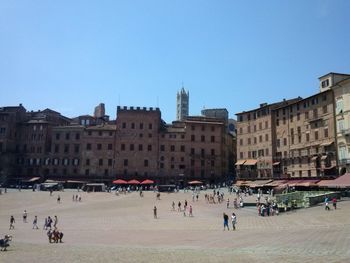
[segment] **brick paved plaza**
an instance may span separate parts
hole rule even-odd
[[[65,192],[54,192],[52,197],[46,192],[12,191],[0,196],[0,232],[2,236],[9,233],[14,237],[8,252],[0,252],[0,262],[105,262],[274,262],[350,262],[350,201],[342,201],[338,203],[339,209],[327,212],[320,206],[270,217],[259,217],[254,206],[235,210],[238,218],[237,231],[223,231],[222,212],[230,214],[234,209],[226,207],[226,201],[220,204],[207,204],[204,199],[204,192],[200,193],[199,202],[192,202],[192,193],[161,193],[161,200],[157,200],[154,192],[145,192],[142,199],[137,192],[118,196],[113,193],[89,193],[66,190]],[[63,244],[49,244],[46,233],[42,230],[44,219],[44,217],[57,215],[59,220],[59,230],[64,232]],[[185,198],[193,207],[194,217],[184,217],[182,212],[171,211],[172,200],[177,204],[179,200],[183,205]],[[40,230],[32,230],[33,215],[38,215]],[[9,230],[9,215],[15,215],[15,230]],[[82,202],[72,202],[72,194],[81,194]],[[28,213],[28,223],[22,223],[22,213],[26,209]],[[153,208],[155,204],[158,209],[158,219],[153,219]],[[233,196],[226,193],[224,199],[233,201]],[[56,200],[59,193],[62,203],[58,204]]]

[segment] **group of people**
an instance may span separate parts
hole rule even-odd
[[[188,203],[186,199],[183,206],[183,210],[182,208],[182,204],[180,200],[178,203],[178,207],[177,211],[180,212],[182,211],[184,216],[187,216],[187,213]],[[189,214],[188,214],[191,218],[193,215],[193,209],[191,204],[189,207]],[[175,211],[175,203],[173,200],[172,205],[172,211]]]
[[[229,227],[229,216],[225,213],[223,213],[224,225],[224,229],[223,229],[225,232],[225,229],[230,230]],[[233,212],[231,216],[232,230],[236,230],[237,217],[235,213]]]
[[[325,205],[325,210],[331,211],[330,210],[329,203],[330,201],[328,197],[329,196],[326,196],[324,201]],[[338,209],[337,208],[337,198],[335,197],[331,200],[334,210]]]
[[[49,216],[46,218],[44,223],[43,230],[51,230],[53,226],[56,230],[58,222],[58,218],[55,214],[54,219],[53,219]],[[37,215],[35,215],[33,220],[32,229],[39,229],[38,224],[38,219]],[[15,229],[15,219],[13,215],[11,215],[10,218],[10,225],[9,230],[14,229]],[[26,210],[24,210],[23,215],[23,223],[27,223],[28,222],[27,220],[28,214]]]
[[[73,193],[72,201],[75,202],[81,202],[82,200],[81,196],[76,194],[75,196]]]

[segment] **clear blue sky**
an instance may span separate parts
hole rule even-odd
[[[52,1],[0,0],[0,106],[17,105],[22,102],[28,111],[49,108],[56,110],[69,117],[93,113],[93,108],[101,102],[105,102],[107,114],[115,119],[117,105],[160,107],[163,119],[169,123],[176,118],[176,94],[183,84],[190,93],[190,115],[198,115],[203,108],[227,108],[231,118],[235,113],[256,108],[260,102],[271,102],[299,96],[306,97],[318,91],[318,77],[329,72],[350,73],[350,1],[330,0],[251,1],[197,0],[170,1],[134,0],[66,0]]]

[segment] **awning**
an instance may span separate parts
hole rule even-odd
[[[115,180],[111,183],[116,184],[127,184],[127,181],[126,181],[122,179],[119,179]]]
[[[242,165],[247,161],[245,160],[241,159],[243,160],[239,160],[234,164],[237,165]]]
[[[287,182],[285,183],[287,184],[291,187],[293,187],[297,185],[297,183],[303,182],[303,180],[290,180]]]
[[[310,159],[313,161],[317,160],[318,156],[315,156]]]
[[[131,184],[136,184],[134,185],[140,184],[140,181],[139,181],[135,179],[129,181],[126,183]]]
[[[334,181],[335,180],[322,180],[320,181],[316,184],[320,187],[327,187],[330,183]]]
[[[273,166],[276,166],[280,164],[280,162],[275,162],[274,161]]]
[[[203,184],[203,182],[196,180],[188,182],[188,184],[192,185],[199,184]]]
[[[29,183],[37,181],[41,178],[39,177],[34,177],[32,178],[31,178],[27,180],[22,180],[23,183]]]
[[[264,185],[265,186],[276,187],[285,183],[287,180],[276,180],[271,182],[270,182]]]
[[[323,155],[321,158],[321,160],[324,160],[328,158],[328,155]]]
[[[319,145],[321,146],[325,146],[325,147],[329,146],[335,142],[331,141],[332,142],[325,142]]]
[[[254,181],[252,184],[248,185],[253,188],[262,187],[266,184],[271,182],[273,180],[258,180]]]
[[[142,180],[141,185],[151,184],[154,184],[154,181],[152,180],[147,179],[143,181]]]
[[[348,173],[346,174],[344,174],[344,175],[337,178],[328,182],[329,181],[319,184],[319,186],[323,186],[331,188],[350,188],[350,174]]]
[[[253,181],[246,181],[241,180],[237,181],[234,185],[239,186],[245,186],[252,182]]]
[[[247,161],[243,164],[246,166],[251,166],[256,165],[257,161],[256,159],[250,159],[246,160]]]
[[[321,181],[317,179],[311,180],[313,179],[308,179],[310,180],[304,180],[299,182],[295,184],[295,186],[300,187],[300,186],[304,187],[308,187],[317,186],[317,182]]]

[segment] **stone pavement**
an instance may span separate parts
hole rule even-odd
[[[198,202],[192,202],[192,193],[161,193],[161,200],[156,200],[155,193],[145,191],[143,199],[136,193],[116,196],[112,193],[89,193],[66,190],[50,196],[48,192],[35,192],[22,190],[21,192],[13,191],[0,196],[0,235],[13,234],[13,241],[8,252],[0,252],[0,262],[172,262],[254,262],[350,262],[350,218],[350,201],[343,201],[338,203],[339,208],[328,212],[321,206],[284,213],[279,216],[267,217],[259,217],[254,206],[236,210],[226,208],[227,196],[233,201],[234,196],[226,194],[222,204],[206,204],[203,191]],[[63,244],[49,244],[45,231],[42,230],[44,217],[57,215],[59,219],[58,228],[64,232]],[[238,215],[237,231],[223,231],[223,212],[230,214],[234,211]],[[185,198],[193,208],[194,217],[184,217],[182,212],[171,211],[171,203],[180,201],[184,204]],[[10,214],[16,218],[15,230],[8,230]],[[38,216],[40,230],[32,230],[33,215]],[[72,202],[72,194],[81,194],[82,202]],[[22,214],[25,209],[28,213],[28,223],[22,223]],[[155,204],[158,209],[158,219],[153,219],[153,208]],[[61,196],[62,204],[57,204],[57,194]]]

